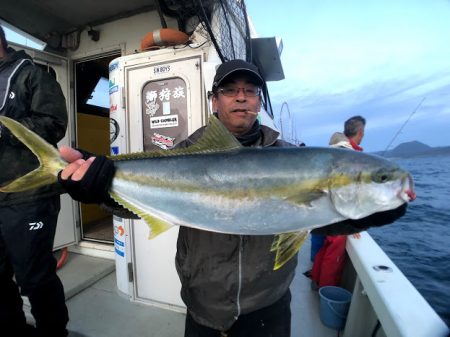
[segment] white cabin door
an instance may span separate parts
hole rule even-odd
[[[125,89],[127,100],[127,112],[129,141],[128,148],[130,152],[143,151],[150,151],[158,149],[169,149],[185,138],[191,133],[202,126],[204,119],[203,106],[203,85],[201,71],[202,64],[201,55],[192,55],[171,59],[166,55],[159,55],[155,52],[153,58],[137,60],[127,60],[125,68]],[[180,294],[181,287],[175,267],[176,244],[178,233],[178,227],[173,228],[153,239],[148,241],[149,229],[146,223],[141,220],[133,220],[130,226],[132,251],[134,299],[171,308],[176,310],[184,307]]]

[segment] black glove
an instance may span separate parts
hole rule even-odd
[[[386,225],[392,223],[402,216],[406,213],[407,203],[405,203],[397,208],[392,210],[375,213],[369,216],[356,220],[349,219],[329,225],[319,228],[317,228],[311,231],[312,234],[329,235],[331,236],[336,235],[348,235],[360,232],[368,229],[368,228],[377,226],[378,227]]]
[[[112,160],[109,159],[104,156],[97,156],[82,179],[79,181],[73,181],[70,176],[66,181],[61,178],[61,170],[58,174],[58,181],[73,199],[85,203],[100,203],[107,202],[111,199],[108,193],[111,183],[115,173],[115,168]],[[84,158],[85,153],[83,153]]]

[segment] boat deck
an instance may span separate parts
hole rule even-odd
[[[131,301],[119,292],[116,286],[116,279],[114,270],[115,264],[113,260],[103,259],[74,253],[70,253],[67,262],[58,273],[65,287],[67,302],[70,318],[68,326],[70,337],[107,337],[118,335],[125,337],[139,336],[144,337],[170,337],[183,336],[185,314]],[[319,300],[317,291],[311,290],[310,280],[303,275],[304,271],[310,268],[309,255],[309,242],[307,242],[299,255],[299,263],[294,281],[291,286],[292,296],[292,337],[335,337],[337,332],[324,326],[319,320]],[[31,315],[27,313],[28,320],[32,321]]]

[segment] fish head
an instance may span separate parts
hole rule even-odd
[[[365,155],[361,161],[348,162],[334,167],[329,189],[331,201],[337,212],[346,218],[353,219],[359,219],[375,213],[391,210],[400,206],[404,203],[415,199],[414,184],[411,175],[397,165],[385,159],[375,157],[367,159],[369,156]]]

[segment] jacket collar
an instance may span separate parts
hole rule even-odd
[[[258,141],[259,144],[255,144],[255,145],[265,147],[271,146],[277,141],[280,134],[280,133],[265,125],[261,125],[261,136],[259,140]]]
[[[31,61],[32,61],[32,58],[22,50],[17,51],[10,47],[8,47],[6,56],[4,58],[0,59],[0,69],[10,64],[14,63],[18,60],[27,59]]]
[[[361,147],[357,144],[351,139],[349,138],[350,145],[351,145],[354,150],[359,151],[363,151],[363,148]]]

